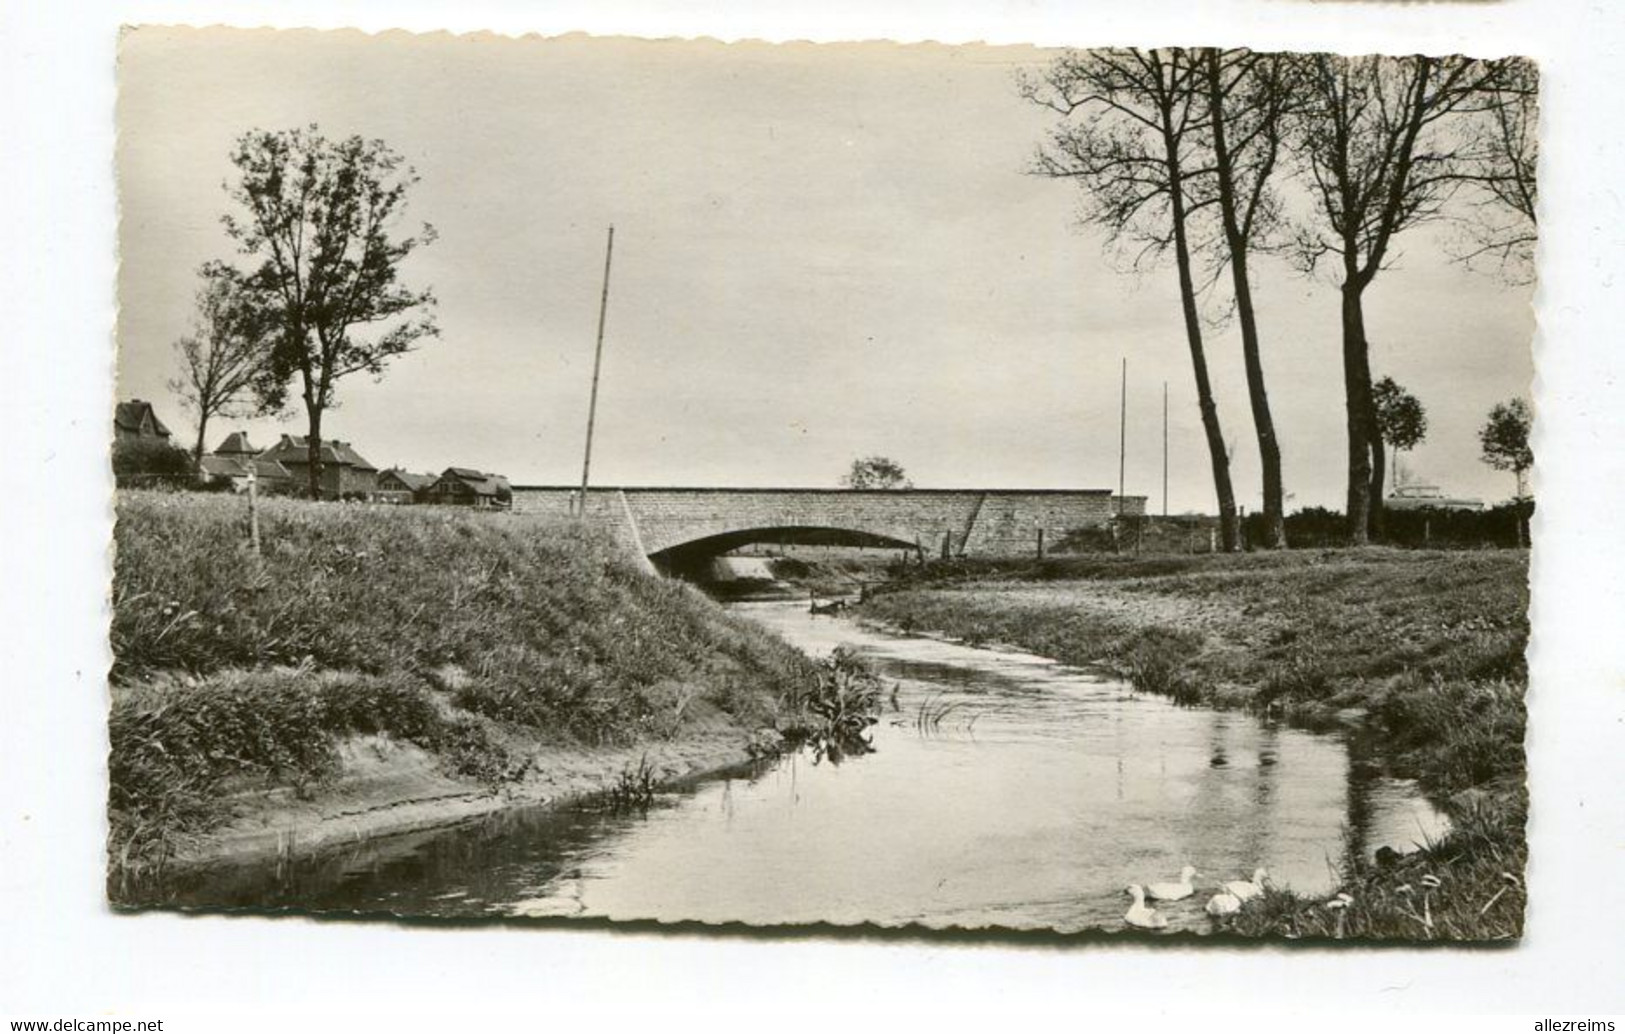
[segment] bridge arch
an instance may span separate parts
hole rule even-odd
[[[649,562],[661,573],[681,576],[702,574],[711,560],[747,545],[836,545],[914,551],[921,545],[913,539],[905,539],[898,532],[886,533],[855,528],[813,525],[767,525],[759,527],[735,529],[704,535],[671,545],[647,555]]]

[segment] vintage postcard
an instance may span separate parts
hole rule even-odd
[[[828,45],[132,27],[119,43],[117,176],[120,202],[108,896],[118,906],[464,918],[563,917],[806,928],[826,925],[1334,941],[1503,941],[1523,932],[1531,365],[1537,69],[1523,58],[885,44]]]

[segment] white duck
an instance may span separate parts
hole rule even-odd
[[[1144,889],[1139,885],[1132,885],[1126,889],[1133,898],[1133,902],[1124,916],[1124,922],[1130,926],[1145,929],[1160,929],[1167,926],[1167,920],[1153,909],[1145,904]]]
[[[1256,868],[1250,881],[1238,880],[1226,882],[1222,888],[1225,893],[1242,901],[1247,901],[1262,894],[1264,890],[1264,881],[1268,878],[1268,873],[1263,867]]]
[[[1178,882],[1163,882],[1153,883],[1146,887],[1147,896],[1152,900],[1173,901],[1181,900],[1192,895],[1195,890],[1192,880],[1198,873],[1194,866],[1187,865],[1182,868]]]
[[[1219,917],[1233,915],[1239,911],[1242,905],[1242,900],[1235,895],[1227,892],[1223,892],[1213,896],[1205,907],[1205,911],[1211,916]]]

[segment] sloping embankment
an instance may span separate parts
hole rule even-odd
[[[796,726],[814,675],[810,661],[769,633],[730,615],[685,585],[650,577],[620,556],[611,543],[574,524],[436,508],[383,508],[271,500],[261,505],[262,556],[247,551],[245,502],[237,497],[126,492],[119,497],[115,560],[110,778],[110,862],[114,874],[323,844],[444,823],[510,805],[612,789],[624,773],[672,778],[741,761],[774,730]]]

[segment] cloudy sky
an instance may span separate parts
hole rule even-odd
[[[456,463],[504,473],[518,483],[572,483],[579,475],[606,225],[616,225],[616,248],[594,462],[595,484],[833,485],[854,456],[880,452],[901,461],[921,487],[1115,487],[1120,361],[1129,358],[1128,488],[1161,503],[1161,395],[1169,384],[1171,510],[1214,507],[1172,270],[1125,273],[1094,230],[1078,227],[1076,188],[1023,172],[1050,119],[1016,95],[1014,72],[1043,64],[1045,52],[1021,48],[773,45],[140,28],[121,44],[118,171],[121,200],[119,396],[148,398],[185,440],[192,430],[165,382],[177,373],[171,343],[189,330],[198,265],[235,254],[221,227],[231,143],[242,131],[318,124],[325,134],[382,137],[422,175],[407,211],[439,229],[440,240],[411,259],[405,281],[435,289],[442,338],[395,362],[380,382],[359,375],[343,382],[325,433],[351,442],[374,463],[434,471]],[[1440,232],[1415,233],[1367,296],[1374,369],[1406,384],[1429,407],[1430,437],[1409,463],[1451,493],[1502,499],[1513,480],[1480,464],[1475,432],[1494,402],[1530,391],[1531,291],[1449,263]],[[1336,289],[1266,262],[1257,271],[1261,324],[1291,506],[1341,504],[1344,454]],[[1258,474],[1235,327],[1211,329],[1208,349],[1241,503],[1258,506]],[[303,430],[303,413],[211,427],[210,443],[241,426],[259,443]]]

